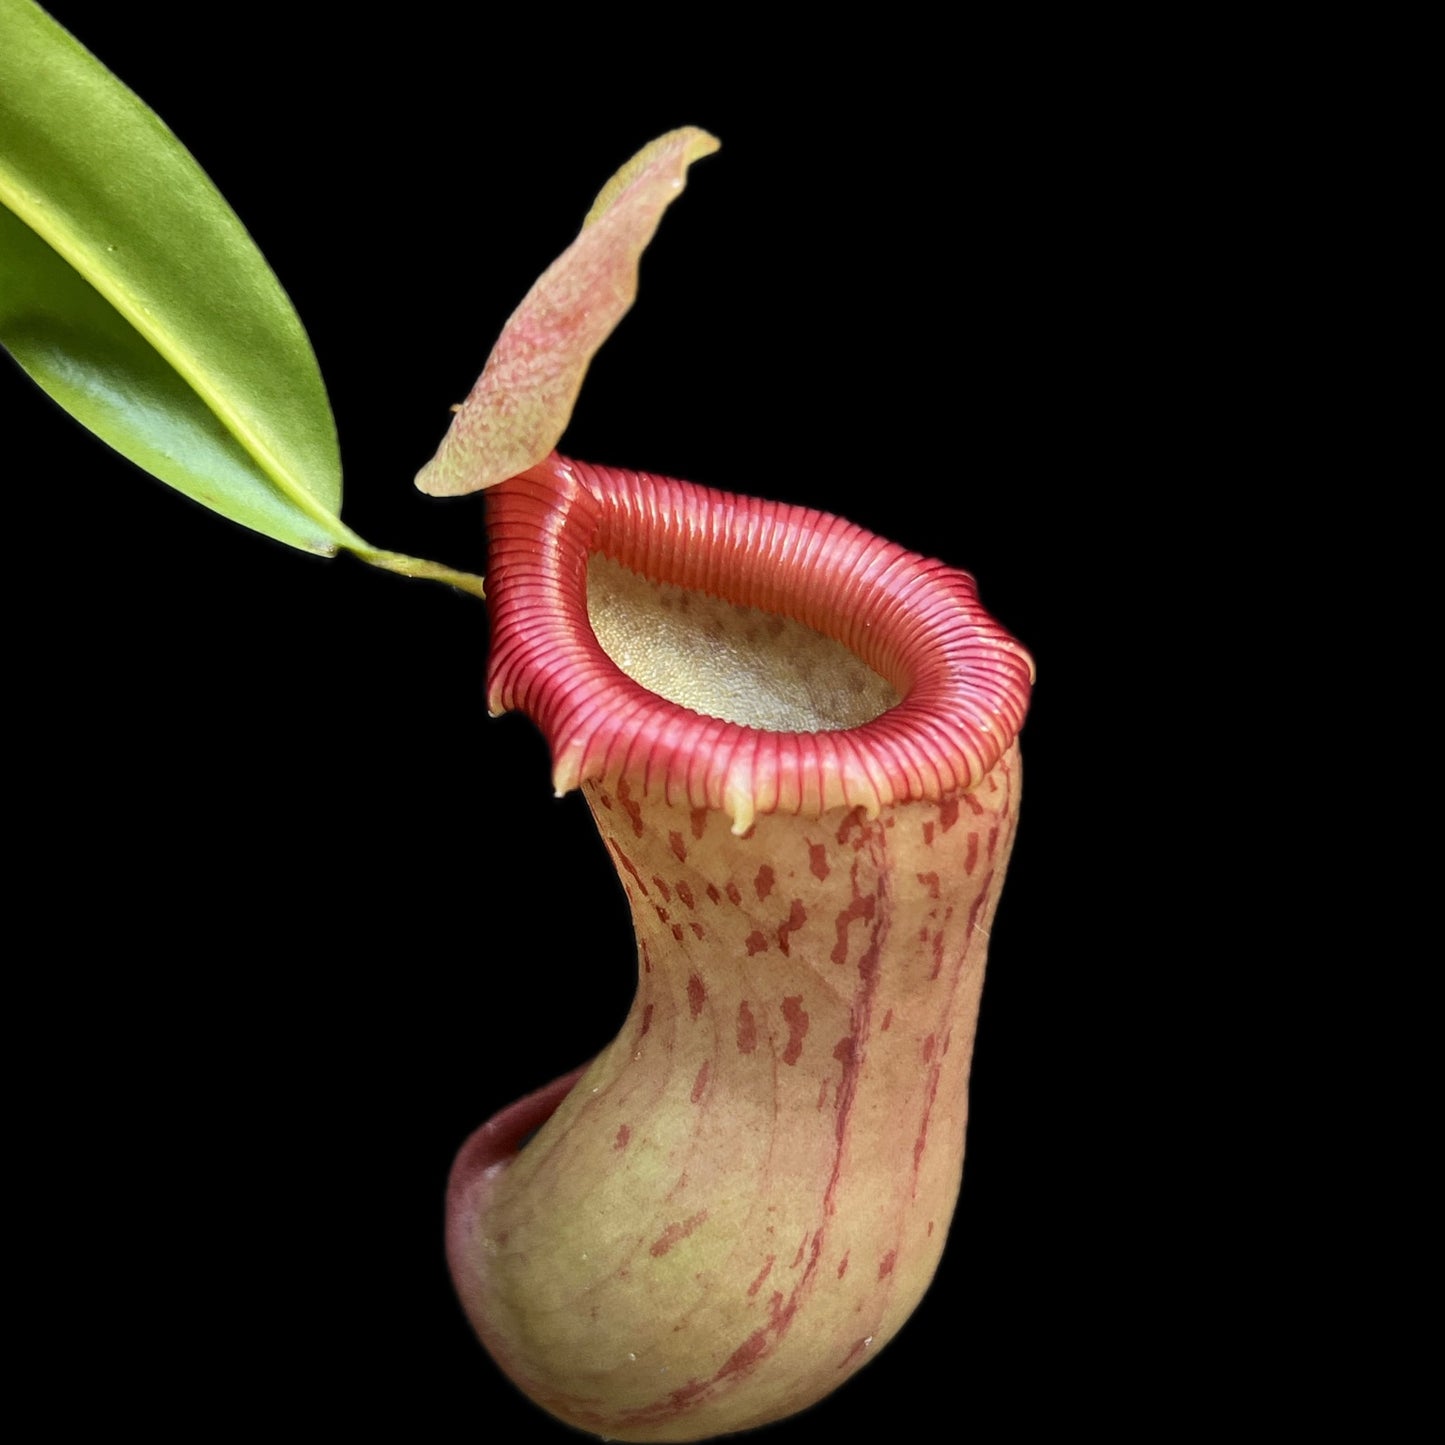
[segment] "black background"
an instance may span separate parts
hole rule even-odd
[[[338,417],[349,524],[374,543],[482,571],[480,503],[425,499],[412,486],[513,305],[572,236],[598,187],[641,143],[684,122],[711,128],[724,149],[696,167],[645,260],[638,305],[592,367],[564,451],[824,508],[976,573],[986,603],[1039,660],[1019,843],[996,926],[976,1061],[964,1188],[940,1278],[897,1343],[834,1398],[767,1433],[783,1442],[903,1424],[938,1407],[961,1426],[1147,1415],[1135,1381],[1172,1372],[1192,1250],[1157,1158],[1170,1105],[1148,1080],[1172,1026],[1126,908],[1134,866],[1120,821],[1138,760],[1117,658],[1151,645],[1153,564],[1120,539],[1131,483],[1166,458],[1158,440],[1173,394],[1169,333],[1191,284],[1173,266],[1180,215],[1161,190],[1174,139],[1147,133],[1148,102],[1070,60],[1068,37],[978,35],[960,52],[907,27],[790,42],[686,17],[674,26],[581,28],[557,14],[412,5],[381,26],[321,7],[253,3],[225,22],[147,4],[51,8],[171,124],[246,222],[307,324]],[[80,1250],[83,1288],[61,1291],[69,1357],[111,1369],[117,1410],[437,1437],[462,1425],[534,1441],[566,1435],[505,1384],[471,1336],[451,1295],[441,1251],[441,1195],[454,1149],[501,1104],[573,1066],[612,1036],[631,999],[632,952],[621,897],[578,799],[552,800],[545,750],[526,721],[484,716],[484,609],[452,590],[297,553],[223,523],[111,456],[7,366],[0,387],[26,588],[12,623],[30,857],[49,890],[29,971],[46,984],[47,1112],[62,1154],[36,1191],[65,1218],[67,1268]],[[1167,458],[1192,486],[1197,452],[1175,442]]]

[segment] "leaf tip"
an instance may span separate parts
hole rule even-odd
[[[442,454],[440,451],[415,474],[414,483],[418,490],[427,495],[436,497],[456,495],[457,490],[441,465]]]

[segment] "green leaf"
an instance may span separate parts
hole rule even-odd
[[[666,207],[683,191],[689,164],[718,150],[719,142],[706,132],[690,126],[669,132],[646,145],[607,182],[584,221],[580,235],[543,274],[508,321],[470,395],[458,411],[436,455],[416,476],[417,487],[431,495],[460,495],[495,485],[541,461],[561,440],[592,357],[634,303],[640,257],[656,231]]]
[[[340,523],[341,473],[335,426],[315,358],[295,310],[238,218],[180,142],[148,107],[30,0],[0,0],[0,341],[55,400],[102,439],[157,477],[231,519],[298,548],[325,553],[360,542]]]

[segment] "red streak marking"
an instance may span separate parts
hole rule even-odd
[[[745,941],[750,956],[767,949],[767,938],[758,930],[754,930]]]
[[[985,876],[978,895],[970,909],[966,926],[966,939],[971,937],[977,925],[979,915],[987,902],[989,886],[991,882],[991,872]]]
[[[844,1064],[838,1087],[835,1124],[835,1135],[838,1145],[823,1200],[825,1218],[830,1217],[836,1209],[836,1195],[843,1164],[843,1155],[860,1072],[858,1061],[854,1059]],[[866,1038],[875,998],[878,978],[878,956],[881,944],[888,930],[888,919],[885,912],[873,923],[869,946],[859,962],[859,977],[862,988],[853,1011],[853,1019],[861,1037]],[[857,897],[856,865],[852,887]]]
[[[841,1280],[844,1276],[848,1267],[850,1252],[845,1252],[837,1270],[837,1278]]]
[[[784,955],[788,956],[790,952],[789,935],[799,930],[807,920],[807,913],[799,899],[793,899],[788,919],[779,927],[777,937],[780,948]]]
[[[670,918],[669,912],[660,905],[654,905],[656,913],[660,921],[665,924],[669,922]]]
[[[937,900],[939,896],[939,875],[935,872],[917,874],[918,881],[926,887],[930,898]],[[654,882],[660,881],[654,878]]]
[[[818,1111],[822,1110],[826,1103],[828,1087],[828,1081],[825,1079],[821,1081],[817,1101],[815,1106]]]
[[[896,1261],[897,1250],[889,1250],[882,1258],[879,1265],[878,1278],[880,1281],[892,1272]]]
[[[694,935],[697,939],[703,939],[706,935],[705,930],[701,924],[694,921],[690,923],[690,927]]]
[[[952,1031],[951,1025],[945,1037],[942,1056],[946,1056],[950,1048]]]
[[[690,1015],[695,1020],[700,1014],[707,997],[707,992],[705,984],[697,973],[693,972],[689,976],[687,987]]]
[[[927,1226],[927,1235],[930,1237],[934,1229],[934,1221],[930,1219]]]
[[[999,827],[996,825],[990,828],[988,836],[987,851],[988,858],[992,859],[994,855],[999,833]]]
[[[709,883],[706,892],[711,902],[715,904],[719,903],[721,895],[715,885]]]
[[[695,900],[692,890],[686,882],[679,880],[675,885],[678,896],[690,910],[695,909]]]
[[[917,1182],[922,1158],[925,1151],[931,1112],[937,1093],[942,1066],[935,1064],[930,1069],[929,1080],[919,1134],[916,1139],[913,1154],[914,1173],[912,1195],[916,1198]]]
[[[809,1016],[802,1006],[802,995],[784,997],[782,1004],[782,1013],[789,1027],[789,1039],[781,1060],[789,1066],[796,1065],[802,1051],[804,1038],[809,1028]]]
[[[769,1254],[760,1272],[747,1289],[747,1295],[751,1297],[755,1296],[770,1272],[775,1261],[775,1256]]]
[[[765,1326],[757,1330],[735,1351],[718,1371],[714,1379],[720,1379],[743,1370],[754,1364],[766,1349],[766,1339],[769,1327]]]
[[[654,1007],[653,1003],[648,1003],[644,1008],[639,1039],[649,1033]]]
[[[789,1304],[784,1308],[782,1292],[774,1292],[771,1298],[769,1323],[755,1331],[740,1345],[708,1381],[700,1382],[694,1379],[651,1405],[624,1411],[630,1422],[638,1424],[667,1419],[682,1412],[692,1401],[729,1376],[746,1372],[769,1351],[768,1333],[772,1332],[779,1340],[786,1333],[797,1310],[800,1295],[817,1263],[822,1242],[821,1235],[815,1240],[812,1258],[802,1280],[795,1287]],[[750,1296],[760,1284],[773,1263],[771,1255],[762,1273],[749,1291]],[[611,1422],[597,1418],[597,1424],[602,1427]],[[795,1266],[802,1256],[803,1248],[801,1243]]]
[[[933,937],[933,965],[929,980],[937,979],[940,975],[943,959],[944,938],[943,931],[939,930]]]
[[[725,891],[729,899],[735,906],[740,905],[741,899],[741,894],[735,882],[729,881],[726,886]]]
[[[865,1338],[856,1341],[838,1367],[838,1372],[846,1369],[857,1356],[866,1349],[867,1345]]]
[[[696,1105],[701,1099],[706,1087],[710,1071],[710,1060],[704,1060],[697,1073],[691,1093],[691,1102]]]
[[[691,1401],[710,1387],[713,1381],[703,1381],[691,1380],[685,1385],[669,1393],[670,1407],[662,1407],[661,1413],[681,1412]],[[657,1412],[658,1407],[650,1407],[649,1409],[632,1412],[635,1418],[644,1418]]]
[[[630,859],[617,844],[615,839],[608,839],[612,847],[622,865],[632,876],[645,897],[650,895],[637,869]]]
[[[683,931],[680,924],[672,924],[671,929],[675,941],[681,942],[683,937]]]
[[[836,941],[830,956],[832,962],[840,966],[847,962],[847,929],[854,920],[872,921],[876,901],[872,895],[862,896],[856,894],[847,907],[838,914],[835,921]]]
[[[893,1011],[890,1007],[886,1012],[881,1025],[881,1031],[889,1031],[893,1016]]]
[[[926,846],[931,847],[933,843],[934,829],[935,825],[932,821],[924,822],[923,829],[923,840]]]
[[[936,1045],[936,1034],[930,1033],[925,1040],[922,1046],[922,1055],[924,1062],[928,1062],[932,1060]]]
[[[808,1237],[806,1232],[798,1247],[797,1253],[789,1268],[796,1268],[802,1260]]]
[[[692,809],[690,816],[691,831],[695,839],[702,839],[705,830],[707,819],[707,808]]]
[[[942,832],[947,833],[957,821],[959,809],[958,798],[954,796],[944,801],[940,806],[939,824]]]
[[[764,864],[760,868],[756,876],[754,884],[758,899],[763,901],[772,890],[775,878],[774,871],[770,865]]]
[[[832,1053],[832,1057],[843,1065],[845,1070],[853,1065],[855,1057],[855,1038],[850,1035],[839,1040]]]
[[[624,1123],[618,1129],[614,1144],[614,1150],[620,1150],[625,1148],[630,1140],[631,1134],[630,1127]]]
[[[651,881],[661,894],[665,902],[671,902],[671,890],[665,881],[659,875],[653,874]]]
[[[969,806],[972,812],[976,815],[982,815],[985,811],[984,805],[971,793],[966,793],[962,795],[963,799]],[[991,777],[990,780],[991,788],[995,786],[994,781]]]
[[[757,1028],[755,1018],[746,999],[739,1003],[737,1026],[737,1045],[739,1053],[750,1054],[756,1048],[757,1038]]]
[[[662,1234],[651,1246],[649,1252],[654,1257],[662,1257],[679,1241],[686,1238],[701,1224],[707,1220],[707,1212],[705,1208],[682,1222],[675,1222],[667,1225]]]
[[[619,784],[617,790],[617,797],[630,819],[634,833],[638,837],[642,837],[645,831],[642,820],[640,803],[631,798],[629,784],[623,779]]]
[[[827,849],[825,844],[809,844],[810,862],[810,871],[821,881],[826,879],[831,871],[827,859]]]
[[[850,829],[857,828],[860,836],[855,841],[855,847],[860,846],[866,837],[867,830],[862,806],[847,814],[841,824],[835,839],[840,846],[847,842]]]
[[[680,833],[676,831],[669,831],[669,844],[672,851],[679,861],[685,861],[687,855],[685,843]]]
[[[971,875],[977,863],[979,839],[977,833],[970,833],[968,840],[967,849],[964,864],[965,875]]]
[[[868,947],[860,957],[858,964],[858,971],[860,980],[871,985],[879,970],[879,938],[876,928]]]
[[[640,946],[644,968],[644,972],[650,974],[652,970],[650,955],[647,943],[643,941]]]

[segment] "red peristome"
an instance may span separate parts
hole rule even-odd
[[[623,783],[693,809],[723,809],[744,832],[755,815],[776,811],[814,817],[831,808],[862,806],[870,817],[891,803],[945,797],[979,782],[1013,741],[1027,708],[1032,671],[1029,656],[980,606],[972,576],[883,540],[848,522],[809,509],[738,496],[651,475],[571,461],[556,455],[487,493],[490,558],[487,589],[495,643],[488,669],[488,704],[494,713],[518,707],[532,717],[548,738],[559,793],[590,779],[618,777],[618,800],[631,812],[637,804]],[[845,645],[896,688],[903,701],[872,721],[846,730],[811,733],[768,732],[710,718],[663,699],[628,678],[602,650],[587,619],[587,559],[597,552],[644,576],[794,619]]]

